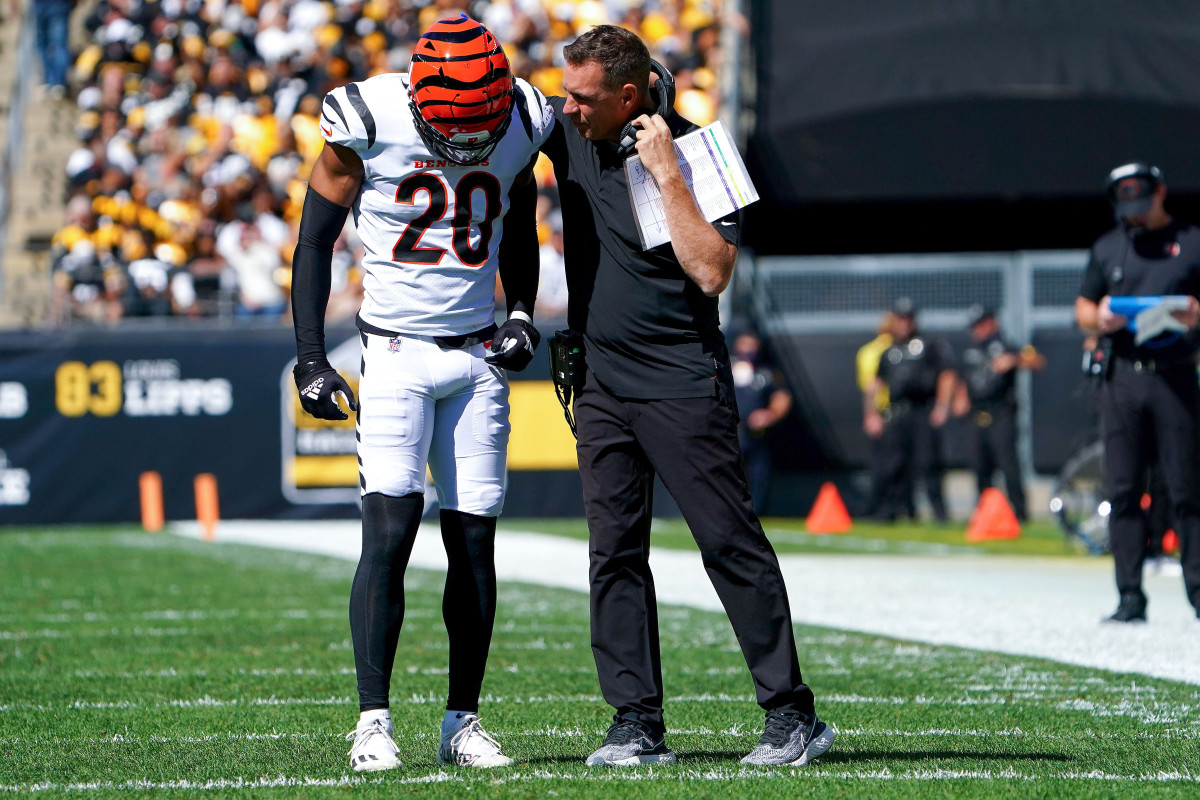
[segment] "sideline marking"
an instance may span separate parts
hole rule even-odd
[[[500,776],[495,773],[488,776],[492,785],[541,781],[642,781],[661,773],[680,781],[726,781],[760,778],[780,780],[813,779],[885,780],[890,781],[996,780],[1035,782],[1059,780],[1143,783],[1200,783],[1200,774],[1177,771],[1123,775],[1097,770],[1088,772],[1070,771],[1041,775],[1018,772],[1011,768],[1003,770],[915,770],[896,772],[887,769],[875,770],[828,771],[812,765],[803,770],[757,769],[735,769],[677,770],[651,768],[625,771],[571,773],[537,770]],[[370,778],[346,776],[335,778],[285,777],[248,779],[240,777],[196,781],[184,780],[158,781],[141,780],[118,782],[109,781],[60,784],[46,783],[0,785],[0,792],[26,793],[56,791],[162,790],[166,789],[215,790],[296,787],[341,787],[371,784],[416,785],[452,782],[468,784],[468,777],[440,771],[426,775],[401,778]]]

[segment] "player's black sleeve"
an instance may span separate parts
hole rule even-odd
[[[330,292],[333,248],[342,230],[349,208],[337,205],[317,193],[310,187],[306,194],[293,261],[291,290],[292,310],[297,347],[299,365],[326,359],[324,324],[325,312]]]
[[[508,315],[511,316],[514,310],[533,316],[540,275],[539,247],[536,218],[537,188],[532,172],[535,156],[514,182],[509,194],[510,206],[504,220],[503,234],[498,249],[498,269],[506,300]]]

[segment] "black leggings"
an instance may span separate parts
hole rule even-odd
[[[361,711],[388,708],[390,682],[404,611],[403,575],[412,551],[423,508],[423,495],[412,494],[397,498],[371,492],[363,498],[363,538],[362,553],[351,591],[350,619]],[[447,709],[476,712],[495,617],[496,583],[494,562],[495,518],[477,516],[454,510],[441,510],[441,529],[449,563],[443,601],[443,614],[449,637],[449,692]]]

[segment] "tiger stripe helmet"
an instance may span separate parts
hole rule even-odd
[[[459,164],[477,164],[489,157],[511,121],[514,85],[508,58],[497,40],[485,26],[461,13],[458,17],[440,20],[429,28],[416,44],[409,73],[411,109],[417,129],[431,150]]]

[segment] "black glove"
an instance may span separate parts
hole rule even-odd
[[[540,333],[530,322],[518,317],[508,319],[494,334],[490,350],[492,354],[485,358],[486,363],[511,371],[521,371],[529,365],[540,340]]]
[[[325,358],[295,365],[293,372],[303,409],[312,416],[319,419],[334,420],[344,420],[349,417],[338,405],[334,396],[338,392],[344,393],[348,408],[353,411],[358,411],[354,395],[347,383]]]

